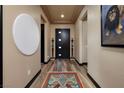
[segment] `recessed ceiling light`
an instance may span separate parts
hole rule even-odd
[[[64,14],[61,14],[61,18],[64,18]]]

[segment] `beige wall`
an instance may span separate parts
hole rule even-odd
[[[124,72],[123,74],[124,68],[124,49],[122,48],[117,48],[101,47],[101,15],[100,6],[88,6],[88,72],[96,81],[101,87],[124,87]]]
[[[76,53],[75,57],[80,61],[79,59],[80,59],[81,46],[80,42],[82,42],[80,37],[82,29],[81,26],[82,23],[81,22],[83,16],[86,11],[88,11],[88,17],[87,24],[88,28],[87,37],[87,46],[88,54],[87,52],[88,68],[88,72],[98,84],[102,87],[124,87],[124,72],[123,74],[124,68],[124,49],[120,48],[113,48],[105,47],[101,47],[101,15],[100,6],[95,6],[95,5],[93,6],[85,6],[85,7],[82,11],[75,25],[76,33],[75,32],[76,38],[76,49],[75,53]],[[82,54],[81,56],[83,56]]]
[[[83,52],[87,52],[85,51],[84,50],[85,45],[84,41],[86,40],[83,39],[85,34],[84,33],[83,29],[87,29],[85,28],[83,28],[83,21],[82,20],[84,16],[82,15],[85,15],[87,11],[87,10],[85,7],[81,12],[75,24],[75,41],[76,39],[75,44],[75,57],[78,61],[80,64],[85,63],[86,62],[86,58],[83,58],[87,56],[82,54],[86,54]]]
[[[51,30],[51,37],[50,38],[51,38],[50,40],[50,53],[52,57],[52,54],[51,51],[52,51],[51,46],[52,44],[51,43],[51,39],[54,38],[55,41],[55,30],[56,28],[70,28],[70,40],[71,40],[71,38],[75,39],[75,36],[74,33],[75,33],[75,27],[74,27],[74,24],[52,24],[50,25],[50,30]],[[70,56],[71,56],[71,48],[70,48]],[[55,51],[54,51],[54,57],[55,57]],[[55,47],[55,42],[54,42],[54,47]],[[55,50],[55,48],[54,49]],[[71,42],[70,42],[71,43]],[[71,44],[70,45],[71,45]]]
[[[41,15],[41,10],[40,6],[21,6],[17,5],[19,6],[3,6],[3,73],[3,86],[6,87],[25,87],[27,84],[34,76],[40,69],[41,68],[40,63],[40,47],[39,47],[37,52],[34,54],[30,56],[26,56],[21,54],[16,47],[12,36],[12,25],[15,19],[19,14],[24,13],[30,14],[35,20],[37,23],[39,27],[39,31],[40,31]]]
[[[50,35],[51,37],[50,24],[49,23],[45,23],[45,62],[47,62],[50,58]]]
[[[45,46],[44,44],[45,48],[45,62],[49,62],[48,61],[50,58],[50,37],[51,33],[50,28],[50,23],[42,9],[41,7],[41,12],[43,19],[44,17],[45,22],[41,22],[44,24],[45,24],[45,35],[44,33],[45,37]]]

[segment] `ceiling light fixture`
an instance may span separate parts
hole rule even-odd
[[[61,14],[61,18],[64,18],[64,14]]]

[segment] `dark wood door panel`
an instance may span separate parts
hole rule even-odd
[[[70,29],[56,29],[56,58],[70,58]]]

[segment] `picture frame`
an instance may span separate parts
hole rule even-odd
[[[101,46],[106,47],[124,47],[124,5],[102,5],[101,8]]]

